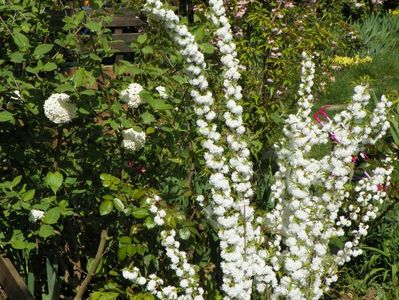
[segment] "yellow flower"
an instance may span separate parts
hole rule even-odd
[[[333,62],[334,65],[346,67],[348,66],[366,63],[372,62],[372,58],[369,56],[362,58],[357,55],[355,57],[337,56],[334,57]]]

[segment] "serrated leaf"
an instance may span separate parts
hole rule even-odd
[[[25,35],[19,32],[14,31],[12,36],[15,44],[16,44],[19,49],[23,50],[27,49],[30,45],[29,40]]]
[[[51,225],[43,224],[40,227],[39,232],[39,236],[45,238],[49,237],[50,236],[54,235],[54,230],[52,226]]]
[[[21,63],[21,62],[25,61],[23,53],[19,52],[14,52],[9,55],[11,62],[16,63]]]
[[[87,22],[85,26],[90,30],[96,32],[100,32],[102,27],[102,24],[98,22],[96,22],[92,20],[89,20],[91,21]]]
[[[54,193],[55,195],[61,186],[63,182],[63,175],[59,172],[53,172],[55,173],[49,172],[46,176],[45,181],[46,185],[50,187]]]
[[[46,210],[44,217],[42,218],[42,222],[46,224],[56,224],[61,215],[61,211],[59,207],[55,207],[51,209],[47,211]]]
[[[33,54],[35,57],[40,57],[49,52],[53,49],[54,45],[52,44],[41,44],[37,46],[34,51]]]
[[[101,217],[102,216],[107,215],[112,212],[113,208],[113,202],[109,200],[105,200],[103,201],[102,201],[99,208]]]

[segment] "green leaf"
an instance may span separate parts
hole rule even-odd
[[[138,208],[134,210],[132,214],[135,218],[139,218],[139,219],[147,217],[149,214],[147,209],[142,208]]]
[[[189,239],[191,234],[189,229],[187,228],[183,228],[179,230],[179,237],[184,240],[188,240]]]
[[[151,229],[155,227],[156,225],[156,224],[151,217],[147,217],[145,220],[144,225],[147,229]]]
[[[21,250],[26,248],[26,244],[24,240],[13,240],[11,241],[11,245],[14,249],[18,249]]]
[[[116,190],[118,185],[121,183],[120,179],[111,175],[104,173],[103,172],[100,176],[102,183],[104,187],[108,187],[112,190]]]
[[[74,87],[76,88],[82,86],[84,82],[86,76],[86,72],[84,68],[79,68],[77,72],[74,75],[74,80],[73,78],[74,83]]]
[[[10,185],[10,188],[14,188],[16,186],[21,182],[22,176],[20,175],[16,177],[12,180],[12,181]]]
[[[142,119],[144,124],[149,124],[155,121],[155,117],[150,113],[146,111],[142,115],[141,113],[141,117]]]
[[[57,65],[54,63],[49,62],[44,65],[42,70],[46,72],[49,72],[57,69]]]
[[[18,47],[19,49],[24,50],[28,48],[29,48],[30,45],[29,40],[25,35],[19,32],[14,31],[13,34],[13,38],[14,42]]]
[[[1,111],[0,114],[0,122],[8,122],[14,124],[15,124],[15,120],[12,113],[11,113],[7,111]]]
[[[107,215],[112,212],[113,208],[113,202],[109,200],[105,200],[101,202],[99,210],[100,210],[100,215],[102,216]]]
[[[212,44],[208,43],[202,43],[204,44],[200,44],[199,47],[202,51],[204,53],[209,54],[213,54],[215,50],[215,48]]]
[[[117,255],[118,261],[122,261],[126,259],[127,255],[127,247],[125,246],[118,248]]]
[[[89,20],[91,21],[87,22],[85,26],[90,30],[96,32],[100,32],[102,27],[102,24],[98,22],[96,22],[92,20]]]
[[[122,236],[119,238],[119,242],[122,244],[131,244],[132,242],[132,238],[129,236]]]
[[[24,201],[28,201],[32,199],[33,199],[33,198],[35,194],[35,189],[32,189],[26,192],[21,195],[21,199]]]
[[[152,47],[150,46],[146,46],[140,50],[143,52],[141,53],[146,54],[152,54],[154,51]]]
[[[149,135],[155,132],[155,128],[151,127],[148,127],[146,130],[146,135]]]
[[[25,61],[24,56],[24,54],[20,52],[14,52],[9,55],[11,62],[16,63],[20,63],[24,61]]]
[[[137,37],[137,42],[141,44],[143,44],[147,39],[147,34],[145,33],[140,35]]]
[[[55,195],[61,186],[63,182],[63,177],[61,173],[57,171],[58,172],[51,173],[53,172],[49,172],[46,176],[45,181],[46,185],[50,187],[53,191]]]
[[[72,92],[74,91],[74,87],[70,84],[64,83],[66,84],[62,84],[58,86],[57,85],[56,91],[60,93],[68,92]]]
[[[54,235],[54,230],[52,226],[51,225],[43,224],[40,227],[39,232],[39,236],[44,238],[48,238],[50,236]]]
[[[120,212],[122,212],[123,211],[125,207],[122,201],[118,198],[114,198],[113,201],[114,207]]]
[[[51,209],[47,211],[46,210],[44,217],[42,218],[42,222],[46,224],[56,224],[61,214],[61,211],[59,207],[55,207]]]
[[[41,57],[45,54],[49,52],[53,49],[54,45],[52,44],[39,44],[35,49],[33,53],[33,57],[34,56],[38,58]]]
[[[153,109],[158,110],[169,110],[173,109],[173,106],[164,102],[164,101],[159,99],[155,99],[151,97],[148,97],[145,99],[147,102]]]

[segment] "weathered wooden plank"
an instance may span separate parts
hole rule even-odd
[[[130,44],[127,44],[123,41],[111,41],[110,44],[111,47],[116,53],[121,52],[126,53],[130,53],[134,51],[128,46]]]
[[[115,33],[113,34],[112,35],[112,39],[113,41],[117,41],[121,40],[128,44],[128,45],[137,38],[140,34],[141,33]]]
[[[34,299],[27,289],[26,285],[9,259],[4,257],[0,255],[0,284],[4,290],[7,295],[8,299],[13,300],[34,300]]]
[[[122,27],[141,27],[145,25],[145,24],[146,23],[136,16],[117,15],[113,15],[112,17],[112,21],[111,22],[106,24],[105,26],[109,28]]]

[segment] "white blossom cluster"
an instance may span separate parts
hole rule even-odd
[[[279,170],[275,175],[275,182],[272,187],[272,195],[277,205],[267,216],[268,225],[274,234],[269,251],[274,271],[281,273],[278,285],[272,291],[272,298],[283,297],[289,299],[319,299],[328,288],[330,284],[336,280],[337,265],[349,260],[351,256],[358,256],[361,252],[358,248],[359,238],[367,233],[367,221],[373,219],[385,193],[380,187],[390,179],[391,167],[383,167],[375,169],[372,177],[360,181],[354,191],[356,200],[356,204],[348,204],[353,197],[347,189],[347,184],[351,183],[351,172],[354,168],[351,155],[357,155],[368,144],[373,144],[384,135],[389,126],[386,120],[386,109],[392,104],[383,96],[375,108],[369,121],[366,117],[366,108],[370,98],[366,87],[362,86],[355,87],[352,103],[346,109],[331,119],[325,113],[317,125],[309,117],[313,97],[310,91],[313,85],[314,67],[310,57],[305,54],[302,66],[302,80],[299,91],[299,110],[297,114],[288,116],[283,132],[285,137],[277,148]],[[336,255],[330,252],[329,243],[333,238],[342,236],[349,231],[353,236],[353,240],[347,242],[342,250]],[[312,158],[311,151],[314,145],[326,144],[329,140],[333,140],[333,149],[329,154],[319,159]]]
[[[386,195],[386,189],[388,188],[391,178],[391,174],[393,170],[392,158],[388,157],[384,161],[384,167],[379,167],[375,169],[370,177],[367,176],[359,181],[355,188],[356,196],[355,202],[342,207],[343,212],[347,215],[343,215],[337,220],[336,225],[339,230],[344,230],[352,235],[352,240],[345,243],[344,248],[338,251],[335,261],[338,265],[342,265],[350,260],[351,256],[355,257],[361,254],[362,250],[358,247],[360,239],[367,235],[369,226],[366,224],[377,217],[378,211],[382,204]]]
[[[136,83],[130,83],[127,89],[121,91],[120,93],[120,97],[123,102],[127,103],[129,108],[137,108],[143,101],[141,97],[140,98],[140,93],[143,89],[143,88],[140,84]]]
[[[151,274],[146,278],[140,275],[140,270],[136,267],[122,271],[122,276],[136,284],[143,286],[147,291],[159,299],[182,300],[204,300],[203,296],[204,292],[203,288],[199,287],[198,276],[198,266],[194,266],[188,263],[186,253],[180,250],[180,243],[175,240],[176,232],[173,230],[162,230],[160,235],[161,237],[161,244],[164,246],[167,256],[171,262],[170,267],[175,273],[178,279],[178,287],[172,286],[164,286],[164,281],[155,274]],[[159,226],[164,225],[164,218],[166,214],[165,210],[158,208],[160,197],[156,195],[152,198],[147,198],[146,202],[149,206],[149,210],[153,214],[155,223]]]
[[[30,212],[29,216],[29,220],[34,223],[40,220],[44,217],[45,213],[44,211],[36,209],[32,209]]]
[[[122,140],[122,146],[126,149],[130,151],[136,151],[140,149],[144,146],[146,138],[146,136],[144,132],[135,131],[132,127],[128,129],[122,131],[123,142]]]
[[[299,112],[295,115],[290,115],[283,131],[285,138],[277,148],[279,169],[271,191],[277,207],[266,216],[267,230],[272,237],[267,243],[268,249],[262,249],[261,244],[265,244],[265,239],[260,234],[260,224],[265,225],[262,218],[254,218],[254,211],[250,204],[250,199],[253,193],[251,186],[252,166],[249,160],[249,151],[243,137],[245,130],[242,119],[241,88],[237,83],[240,77],[239,66],[230,28],[222,1],[210,0],[210,18],[216,28],[215,35],[223,69],[224,107],[223,115],[226,127],[221,135],[215,123],[218,114],[213,109],[214,100],[205,75],[206,62],[194,38],[185,25],[180,25],[178,17],[158,0],[147,0],[146,11],[162,22],[178,46],[180,53],[185,60],[193,89],[190,94],[194,98],[198,130],[204,139],[202,143],[206,165],[210,172],[211,198],[209,210],[217,223],[221,251],[224,299],[251,299],[253,279],[258,292],[263,293],[267,288],[272,299],[319,299],[331,283],[337,279],[335,263],[361,253],[355,247],[356,237],[344,247],[353,251],[344,250],[335,256],[330,253],[329,245],[330,239],[346,234],[341,223],[341,211],[351,197],[345,186],[351,182],[352,155],[362,151],[367,144],[373,144],[384,135],[389,125],[386,120],[386,109],[391,103],[383,96],[371,116],[369,125],[364,109],[370,98],[363,86],[356,86],[352,104],[332,120],[326,114],[322,114],[323,122],[313,123],[310,116],[313,99],[312,90],[314,74],[314,64],[307,55],[303,53],[302,78],[299,90]],[[331,139],[335,143],[332,153],[319,159],[311,158],[311,151],[316,145],[327,144]],[[389,180],[390,170],[382,168],[372,174],[380,174],[379,181]],[[367,206],[367,210],[359,203],[360,211],[371,219],[376,206]],[[366,225],[360,224],[358,228],[350,228],[354,237],[355,230],[364,233]],[[163,238],[168,238],[171,246],[174,233],[163,233]],[[205,207],[203,195],[196,198],[200,207]],[[366,189],[373,196],[374,188]],[[153,207],[153,213],[159,212]],[[170,251],[170,257],[176,259]]]
[[[223,114],[228,132],[226,137],[222,137],[214,123],[216,112],[212,110],[213,98],[212,94],[208,88],[208,82],[203,74],[206,66],[203,55],[193,37],[185,25],[180,25],[178,17],[170,10],[164,9],[162,2],[155,0],[148,0],[146,6],[147,11],[163,22],[180,48],[180,52],[188,65],[187,70],[191,77],[190,83],[193,87],[191,94],[196,105],[195,111],[198,116],[197,124],[200,133],[204,138],[202,145],[206,151],[204,155],[206,161],[206,165],[210,171],[210,179],[212,199],[212,211],[218,224],[220,243],[222,251],[223,289],[229,299],[250,299],[252,287],[253,266],[256,262],[256,250],[254,246],[255,231],[252,227],[253,209],[249,204],[249,199],[253,193],[251,188],[252,166],[249,160],[249,151],[246,144],[241,137],[245,131],[242,120],[242,106],[237,103],[242,98],[241,87],[236,83],[240,77],[238,60],[236,58],[235,46],[232,40],[232,32],[226,16],[222,1],[210,1],[211,12],[210,17],[216,27],[216,37],[218,41],[218,47],[222,55],[221,60],[223,68],[226,113]],[[223,144],[226,138],[228,147]],[[258,227],[258,236],[261,231]]]
[[[70,122],[74,118],[76,117],[77,108],[75,104],[71,102],[69,95],[62,93],[57,93],[51,95],[44,103],[44,112],[47,118],[54,123],[59,124]]]

